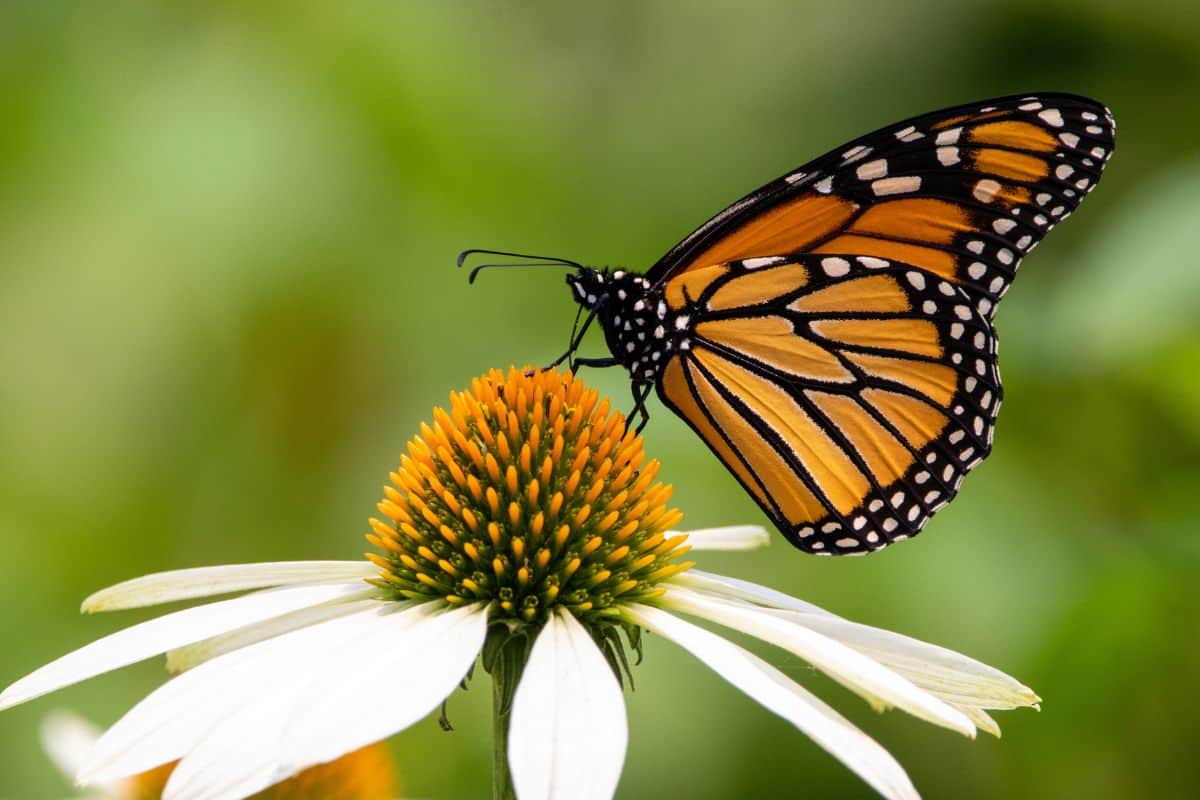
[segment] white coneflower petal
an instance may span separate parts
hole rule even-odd
[[[96,641],[48,664],[13,684],[0,695],[0,709],[4,709],[58,689],[191,643],[292,611],[361,592],[363,583],[356,581],[352,583],[311,585],[275,589],[179,611],[133,626]]]
[[[977,707],[962,705],[952,704],[966,715],[978,729],[983,731],[997,738],[1001,738],[1001,730],[999,726],[992,717],[983,710]]]
[[[378,571],[369,564],[361,561],[321,561],[275,562],[195,568],[158,573],[140,577],[100,590],[83,601],[82,612],[89,613],[142,607],[242,591],[303,583],[342,582],[371,577]]]
[[[379,597],[378,589],[364,586],[360,592],[351,594],[333,601],[292,612],[172,650],[167,653],[166,666],[170,673],[175,674],[191,669],[220,655],[296,630],[355,612],[361,608],[357,601]]]
[[[672,578],[672,583],[733,599],[737,599],[775,608],[822,614],[830,613],[815,605],[770,588],[747,581],[692,568]]]
[[[624,610],[630,620],[660,634],[686,649],[728,681],[768,709],[786,719],[837,758],[885,797],[915,800],[919,797],[903,768],[879,745],[817,698],[761,659],[727,640],[661,610],[641,605],[631,605]]]
[[[41,740],[43,748],[51,760],[68,780],[73,781],[90,756],[91,751],[101,734],[100,730],[90,722],[71,712],[56,709],[44,719],[41,728]]]
[[[757,549],[766,546],[770,543],[770,534],[764,527],[752,525],[742,525],[684,531],[670,531],[668,536],[686,535],[693,551],[739,551]]]
[[[881,664],[836,640],[763,609],[736,601],[727,601],[679,587],[669,587],[661,601],[662,605],[744,632],[785,649],[804,659],[849,689],[861,695],[879,709],[895,706],[927,721],[973,737],[976,729],[966,716]]]
[[[1033,691],[1002,671],[949,649],[889,631],[850,621],[831,614],[796,616],[797,620],[806,626],[826,633],[906,676],[917,685],[942,697],[949,702],[1003,710],[1035,705],[1040,700]],[[781,617],[791,617],[793,612],[773,611]]]
[[[621,688],[611,668],[592,638],[570,613],[560,607],[538,635],[513,700],[509,737],[508,757],[514,785],[520,800],[608,800],[615,793],[622,769],[628,737],[624,703]]]
[[[176,766],[163,790],[163,800],[218,800],[249,797],[294,774],[281,769],[282,756],[279,746],[279,737],[284,721],[298,700],[294,681],[285,680],[284,685],[257,698],[217,724],[203,741],[189,752]]]
[[[1033,691],[1002,671],[954,651],[900,634],[847,620],[817,606],[753,583],[693,569],[674,577],[671,582],[709,595],[752,604],[766,612],[786,619],[835,639],[869,657],[906,678],[915,685],[961,711],[983,731],[999,736],[999,727],[990,716],[974,712],[983,709],[1005,710],[1038,705],[1040,699]]]
[[[480,652],[486,635],[488,616],[485,605],[474,604],[454,609],[429,611],[424,605],[402,615],[413,618],[407,627],[392,631],[393,620],[381,616],[379,635],[356,640],[344,650],[323,661],[302,691],[306,701],[297,708],[283,737],[283,748],[288,757],[288,767],[292,771],[328,761],[406,728],[433,710],[459,685]]]
[[[221,798],[250,796],[303,769],[286,767],[292,759],[284,740],[285,729],[304,705],[313,701],[314,674],[362,655],[364,643],[393,644],[412,659],[412,645],[429,647],[428,640],[414,641],[405,634],[429,614],[423,609],[384,604],[366,612],[322,624],[253,646],[262,653],[253,665],[254,675],[241,678],[249,695],[244,702],[225,703],[218,722],[207,729],[178,764],[163,793],[164,800],[217,800]],[[181,679],[238,655],[233,652],[181,676]],[[417,688],[405,686],[398,694]],[[363,690],[364,686],[352,684],[351,688]]]
[[[304,672],[296,669],[297,664],[311,664],[314,652],[319,656],[368,628],[380,609],[379,601],[360,601],[346,604],[346,616],[309,627],[213,659],[165,683],[132,708],[101,737],[79,778],[84,784],[133,775],[181,758],[208,735],[215,725],[267,693],[303,679]]]

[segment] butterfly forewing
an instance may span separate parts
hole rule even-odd
[[[795,545],[811,552],[837,554],[871,551],[913,534],[956,493],[963,474],[987,454],[1000,395],[992,329],[965,292],[932,272],[873,257],[807,255],[738,261],[694,273],[709,278],[702,286],[693,280],[686,308],[692,316],[692,336],[660,374],[660,396],[697,431]]]
[[[1045,94],[1007,98],[949,109],[891,125],[848,144],[772,182],[710,220],[657,263],[648,274],[652,281],[669,283],[694,270],[730,261],[773,254],[826,253],[865,255],[900,261],[925,269],[964,288],[989,318],[1013,277],[1020,260],[1093,189],[1113,149],[1114,126],[1108,110],[1093,101],[1072,95]]]

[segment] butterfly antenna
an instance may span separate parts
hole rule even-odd
[[[474,266],[469,275],[469,283],[473,284],[481,270],[495,268],[540,267],[548,267],[578,269],[584,269],[583,265],[572,260],[558,257],[526,254],[504,251],[480,249],[468,249],[460,253],[457,260],[457,265],[461,268],[472,255],[489,255],[520,259],[522,261],[498,263],[487,263]]]

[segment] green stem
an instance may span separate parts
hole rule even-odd
[[[513,696],[529,653],[528,640],[523,636],[515,636],[508,639],[502,646],[491,673],[493,684],[493,800],[517,800],[508,761],[508,737]]]

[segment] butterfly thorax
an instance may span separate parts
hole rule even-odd
[[[670,355],[680,349],[687,349],[687,317],[676,314],[664,300],[662,290],[654,286],[642,275],[622,270],[601,270],[586,268],[566,277],[577,302],[595,315],[605,334],[607,344],[614,357],[627,368],[636,383],[654,383]]]

